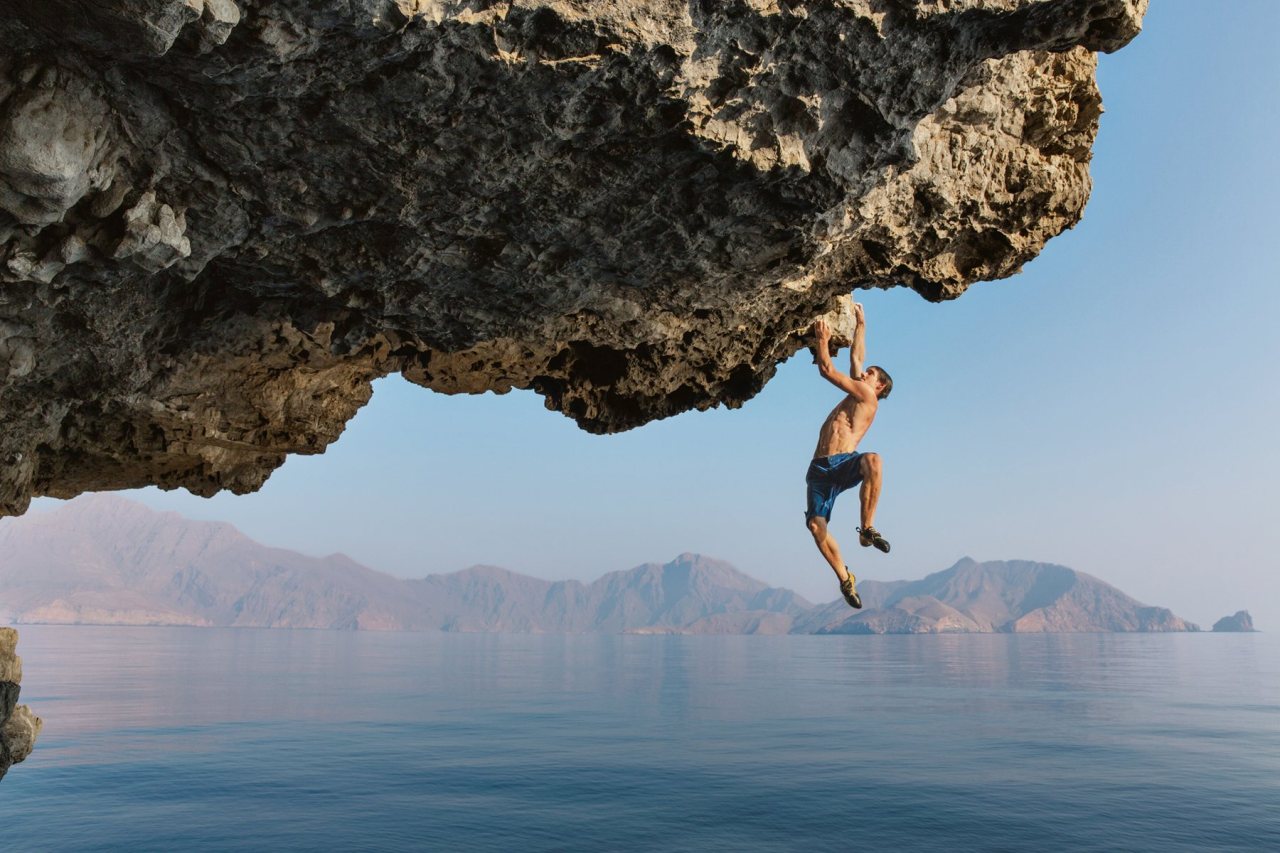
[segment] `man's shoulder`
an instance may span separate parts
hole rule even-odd
[[[861,377],[851,377],[855,384],[847,393],[847,399],[860,403],[875,402],[876,398],[872,386]]]

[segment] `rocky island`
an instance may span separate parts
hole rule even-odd
[[[1256,632],[1249,611],[1242,610],[1237,612],[1233,615],[1225,616],[1213,624],[1212,632]]]

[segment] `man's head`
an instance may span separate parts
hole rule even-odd
[[[868,366],[864,372],[866,380],[876,387],[876,393],[877,399],[884,399],[888,397],[892,389],[893,385],[892,379],[884,369],[878,366]]]

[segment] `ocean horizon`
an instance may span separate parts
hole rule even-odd
[[[24,626],[21,645],[26,674],[21,699],[46,721],[38,749],[0,785],[0,816],[6,843],[23,850],[302,850],[328,847],[379,850],[818,850],[887,849],[1253,850],[1280,848],[1280,641],[1267,634],[1170,635],[686,636],[389,633],[262,629]]]

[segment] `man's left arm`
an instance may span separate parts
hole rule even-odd
[[[861,380],[863,376],[865,359],[865,316],[863,306],[859,303],[854,303],[853,308],[855,323],[855,328],[852,345],[850,351],[850,374],[852,378]]]

